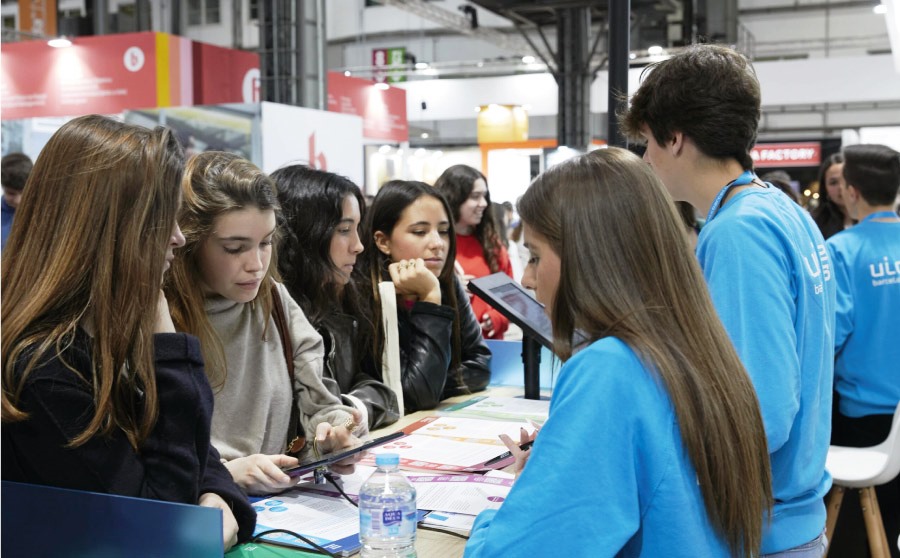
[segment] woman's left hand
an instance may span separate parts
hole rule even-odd
[[[480,324],[483,334],[484,338],[492,338],[494,335],[494,326],[491,318],[489,313],[484,313],[481,319]]]
[[[236,519],[228,503],[217,494],[211,492],[202,494],[198,502],[200,506],[219,509],[222,511],[223,527],[223,533],[222,533],[224,548],[226,552],[237,543],[239,527]]]

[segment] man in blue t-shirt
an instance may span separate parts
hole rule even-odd
[[[824,239],[809,215],[779,190],[761,181],[752,171],[753,162],[749,152],[755,143],[760,115],[760,86],[749,60],[732,50],[718,45],[696,45],[650,68],[621,121],[623,129],[631,138],[647,143],[644,157],[677,201],[687,201],[707,218],[698,238],[697,253],[715,306],[755,386],[765,424],[772,469],[774,510],[763,531],[762,556],[820,557],[824,553],[826,513],[823,498],[832,484],[825,463],[830,437],[835,306],[835,287]]]
[[[0,250],[5,247],[12,224],[15,211],[19,204],[24,187],[32,168],[32,161],[28,156],[22,153],[12,153],[3,157],[0,161],[0,182],[2,186],[3,194],[0,200],[0,207],[2,218],[2,237],[0,237]]]
[[[896,341],[900,325],[900,219],[893,210],[894,200],[900,186],[900,153],[884,145],[855,145],[844,148],[844,184],[842,195],[850,215],[858,224],[830,238],[827,242],[837,285],[837,311],[835,345],[835,387],[839,398],[838,411],[833,418],[832,444],[844,446],[863,447],[877,445],[889,435],[895,409],[900,401],[900,345]],[[887,535],[900,532],[900,479],[876,489]],[[839,548],[844,548],[844,535],[838,535]],[[838,527],[836,534],[845,531]]]

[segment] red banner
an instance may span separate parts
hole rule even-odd
[[[408,141],[408,124],[406,106],[406,91],[400,88],[392,87],[380,90],[372,81],[346,76],[338,72],[328,72],[328,111],[357,115],[363,117],[363,137],[371,139],[381,139],[398,142]]]
[[[755,168],[778,167],[811,167],[818,166],[821,162],[821,144],[817,142],[797,142],[790,143],[758,144],[752,148],[751,153]]]
[[[0,103],[3,120],[42,116],[70,116],[93,113],[109,114],[118,113],[128,108],[157,107],[156,66],[156,38],[154,33],[127,34],[75,38],[71,47],[55,48],[48,46],[46,41],[28,41],[5,44],[2,51]]]
[[[195,42],[193,46],[194,81],[194,104],[203,105],[226,103],[254,103],[260,101],[260,66],[258,53],[225,48],[203,43]]]

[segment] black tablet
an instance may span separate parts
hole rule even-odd
[[[468,285],[470,291],[481,298],[522,329],[525,333],[530,335],[544,346],[552,350],[552,326],[543,306],[520,285],[504,273],[500,272],[471,280]]]
[[[334,452],[321,454],[317,457],[311,453],[297,466],[285,469],[284,472],[291,477],[296,477],[317,469],[325,467],[359,453],[382,445],[407,435],[403,432],[399,431],[388,435],[364,442],[362,445],[349,449],[343,448]]]
[[[490,305],[521,328],[525,333],[553,352],[553,338],[552,325],[543,305],[532,296],[518,283],[503,272],[499,272],[479,278],[471,279],[468,285],[470,291],[481,298]],[[580,329],[573,332],[573,351],[576,352],[586,344],[587,338]]]

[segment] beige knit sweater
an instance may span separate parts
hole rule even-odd
[[[216,393],[212,424],[212,442],[224,459],[229,460],[257,453],[279,454],[284,452],[287,438],[291,403],[290,382],[281,342],[274,320],[271,316],[266,317],[269,325],[265,340],[263,339],[264,323],[260,304],[239,303],[217,296],[206,300],[207,313],[223,344],[227,365],[227,375],[224,386]],[[323,363],[323,341],[282,284],[278,288],[283,303],[292,341],[295,371],[294,389],[297,393],[300,421],[310,443],[319,423],[328,422],[335,426],[343,424],[349,416],[350,408],[343,405],[339,399],[328,391],[322,381]]]

